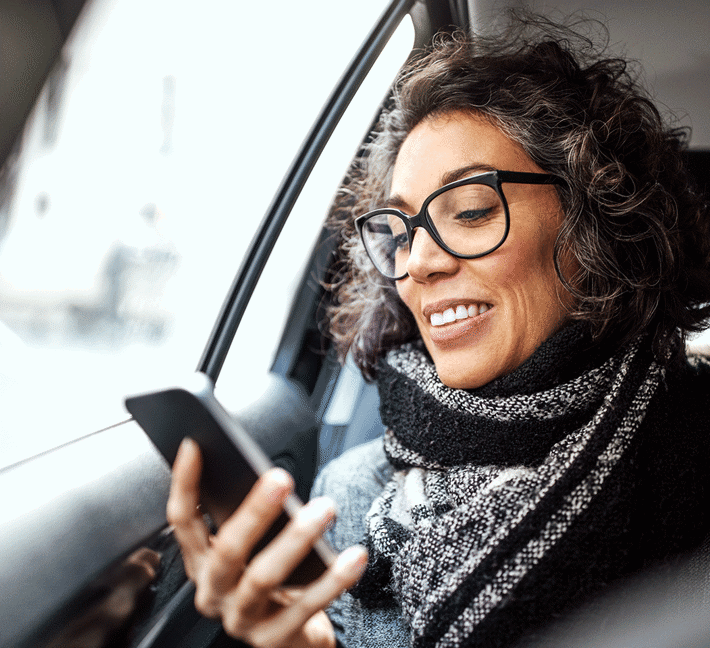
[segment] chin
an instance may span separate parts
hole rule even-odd
[[[482,387],[498,377],[503,373],[494,371],[492,367],[486,367],[481,370],[476,371],[466,370],[462,371],[461,366],[470,366],[479,361],[473,360],[465,360],[460,363],[456,362],[445,362],[434,357],[433,360],[439,377],[443,384],[450,388],[459,389],[476,389]]]
[[[466,376],[458,377],[460,376],[452,377],[439,374],[439,377],[445,386],[455,389],[476,389],[482,387],[491,381],[487,379],[480,379],[478,380],[470,378]]]

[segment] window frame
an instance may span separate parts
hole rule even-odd
[[[315,165],[344,113],[363,81],[402,20],[407,14],[411,15],[415,30],[415,49],[430,40],[431,36],[444,27],[467,24],[468,14],[466,0],[451,0],[447,3],[434,0],[392,0],[368,35],[334,89],[296,156],[274,197],[243,259],[208,340],[197,368],[216,383],[236,332],[261,274],[279,235]],[[281,358],[278,364],[283,364],[283,341],[277,353]]]
[[[0,470],[0,487],[20,493],[22,484],[41,484],[49,473],[60,476],[49,493],[45,487],[35,494],[31,510],[23,510],[10,520],[0,535],[0,550],[5,558],[0,580],[5,595],[13,600],[13,606],[0,606],[0,624],[8,631],[0,636],[0,648],[26,648],[43,645],[81,606],[93,581],[131,552],[157,536],[166,526],[165,507],[170,474],[164,462],[134,421],[122,421],[111,427]],[[251,243],[232,284],[197,367],[216,380],[250,298],[282,228],[322,150],[361,83],[400,22],[409,13],[415,27],[415,47],[425,44],[438,29],[468,18],[460,11],[466,0],[393,0],[363,43],[324,107],[292,164]],[[174,645],[176,625],[200,619],[191,603],[194,592],[187,582],[151,622],[151,631],[140,643],[140,648]],[[299,298],[312,289],[308,267],[298,288],[290,315],[298,324],[283,334],[272,371],[290,378],[303,350],[309,314],[298,310]],[[330,362],[327,371],[319,372],[319,384],[332,384],[340,368]],[[98,477],[92,457],[106,457]],[[97,525],[90,512],[101,510],[101,525]],[[76,542],[66,542],[69,534]],[[80,573],[73,568],[81,563]],[[45,586],[50,575],[51,587]]]

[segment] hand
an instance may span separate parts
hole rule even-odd
[[[341,553],[335,562],[320,578],[303,588],[284,588],[283,583],[335,518],[334,504],[326,498],[319,498],[308,503],[276,538],[250,560],[251,551],[282,511],[283,502],[293,489],[293,480],[286,471],[275,468],[262,475],[239,507],[221,526],[216,535],[211,535],[199,509],[199,485],[201,473],[201,454],[195,441],[187,439],[182,443],[173,467],[173,476],[166,514],[181,548],[187,574],[196,586],[195,607],[208,618],[220,618],[226,633],[255,647],[330,648],[335,646],[334,630],[323,610],[345,590],[355,584],[366,566],[367,554],[363,547],[352,547]]]
[[[46,644],[46,648],[104,648],[116,633],[122,630],[135,610],[139,597],[155,577],[160,561],[160,555],[147,548],[140,548],[103,578],[100,584],[108,593],[94,604],[88,607],[80,616],[69,623]]]

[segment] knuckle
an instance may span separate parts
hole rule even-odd
[[[274,642],[271,634],[259,628],[255,628],[244,637],[251,648],[277,648],[277,646]]]
[[[188,522],[190,518],[190,515],[186,507],[176,498],[171,496],[168,500],[166,508],[166,519],[171,526],[185,526]]]
[[[226,540],[219,534],[212,537],[211,548],[215,558],[222,563],[237,564],[239,567],[244,565],[243,551],[232,543]]]
[[[254,646],[245,632],[244,626],[241,614],[237,610],[233,610],[229,613],[224,615],[222,621],[222,625],[225,632],[230,638],[247,640],[251,646]]]
[[[296,598],[291,605],[293,618],[300,619],[302,624],[304,623],[319,611],[325,608],[332,600],[328,593],[318,592]]]
[[[196,581],[197,571],[194,565],[193,561],[184,558],[184,567],[187,578],[194,583]]]
[[[243,503],[238,510],[239,517],[235,519],[235,523],[232,527],[236,532],[237,528],[242,533],[246,530],[252,530],[253,533],[264,533],[267,527],[278,515],[281,510],[280,504],[268,500],[262,501],[255,498],[250,498],[249,501]]]
[[[313,521],[306,516],[302,516],[298,515],[293,521],[290,531],[294,542],[301,544],[312,543],[322,534],[322,529],[318,526],[314,526]]]
[[[210,618],[217,618],[219,615],[219,608],[214,597],[211,592],[204,588],[198,587],[195,592],[194,603],[195,609],[203,616]]]
[[[273,589],[275,585],[272,579],[268,575],[268,574],[260,570],[251,569],[246,571],[243,577],[243,583],[246,590],[251,593],[251,596],[256,597],[267,593]]]

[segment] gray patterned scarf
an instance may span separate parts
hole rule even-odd
[[[628,450],[664,373],[639,341],[601,361],[598,355],[579,356],[585,338],[573,327],[547,343],[513,375],[479,390],[457,390],[443,386],[427,354],[417,345],[406,345],[389,353],[378,377],[386,433],[385,450],[396,471],[368,513],[366,542],[371,556],[367,572],[353,592],[367,606],[399,604],[410,627],[412,646],[505,646],[576,598],[598,588],[624,569],[624,474],[629,471]],[[580,356],[589,358],[580,369]]]

